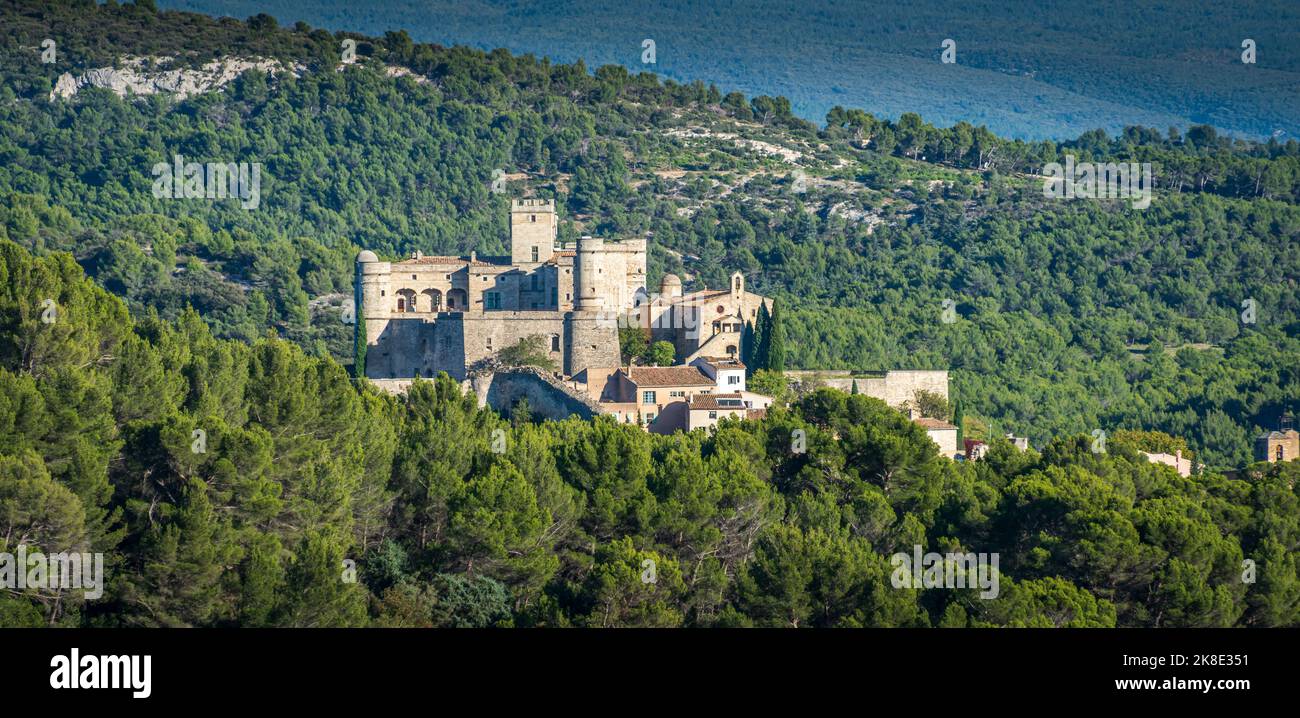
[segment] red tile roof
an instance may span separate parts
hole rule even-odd
[[[639,387],[703,386],[713,386],[715,382],[702,372],[699,368],[692,366],[656,367],[644,367],[632,366],[627,371],[629,379]]]

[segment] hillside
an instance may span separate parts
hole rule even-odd
[[[229,627],[233,626],[1152,627],[1295,626],[1300,619],[1298,463],[1248,465],[1251,434],[1286,408],[1297,409],[1300,146],[1230,142],[1207,126],[1176,137],[1139,128],[1057,144],[1004,141],[982,127],[933,128],[913,114],[888,123],[858,110],[833,109],[822,128],[795,117],[787,101],[530,58],[356,36],[357,62],[343,62],[341,36],[255,17],[248,23],[82,2],[54,5],[0,1],[6,31],[0,73],[0,550],[101,551],[108,579],[102,597],[32,588],[0,592],[0,626]],[[509,193],[555,196],[565,234],[651,235],[651,283],[672,270],[692,287],[717,286],[736,268],[779,304],[791,360],[808,367],[954,367],[954,391],[971,431],[1029,433],[1039,448],[1022,451],[995,437],[984,461],[947,461],[920,427],[877,400],[821,388],[757,420],[724,421],[716,431],[660,436],[609,419],[536,422],[520,407],[508,418],[481,409],[445,376],[392,397],[348,375],[349,327],[340,320],[357,252],[500,253]],[[1136,158],[1156,165],[1153,203],[1048,201],[1034,172],[1067,152],[1083,158]],[[153,168],[179,154],[197,161],[263,164],[259,202],[155,194]],[[896,556],[917,550],[1001,555],[996,586],[892,588]],[[1160,429],[1184,438],[1211,469],[1185,478],[1137,453],[1151,438],[1183,449],[1180,439],[1131,430]],[[60,37],[56,63],[39,62],[41,39]],[[1109,449],[1093,452],[1091,430],[1111,431]],[[1256,300],[1254,322],[1241,321],[1242,298]],[[493,193],[494,169],[509,177],[506,193]],[[1259,582],[1242,579],[1247,559],[1258,564]]]
[[[98,283],[125,297],[135,313],[177,317],[187,305],[196,308],[218,336],[253,341],[271,327],[317,356],[350,357],[349,330],[337,310],[349,293],[354,252],[501,253],[507,193],[554,195],[565,218],[562,234],[651,235],[650,284],[668,270],[689,278],[688,287],[720,286],[736,268],[746,273],[753,289],[783,302],[794,362],[806,368],[953,368],[954,394],[971,422],[1045,442],[1054,435],[1149,427],[1185,437],[1213,467],[1242,466],[1250,460],[1253,435],[1297,403],[1298,178],[1296,142],[1236,143],[1203,126],[1176,136],[1135,127],[1114,138],[1095,132],[1065,143],[1021,143],[963,123],[942,131],[909,114],[892,123],[856,110],[833,110],[821,129],[794,116],[789,102],[628,74],[622,68],[555,65],[529,57],[414,44],[401,32],[378,39],[354,36],[359,63],[341,64],[342,38],[303,26],[286,30],[265,16],[243,23],[136,7],[48,6],[7,1],[0,178],[6,236],[40,252],[70,250]],[[1153,162],[1157,199],[1143,212],[1118,203],[1048,201],[1031,173],[1063,155]],[[233,202],[180,202],[153,197],[150,168],[179,154],[194,160],[263,163],[262,204],[252,212]],[[48,99],[61,77],[136,66],[147,57],[149,73],[198,72],[211,62],[279,63],[282,73],[242,72],[208,94],[126,97],[84,82],[70,98]],[[52,66],[39,62],[39,42],[47,35],[66,37]],[[1257,302],[1257,323],[1239,320],[1246,298]],[[497,173],[512,178],[500,196],[490,190]],[[946,300],[960,321],[941,322]]]
[[[402,27],[417,41],[512,51],[565,62],[584,60],[590,65],[621,64],[632,70],[650,69],[679,82],[701,80],[755,95],[788,96],[797,116],[819,122],[834,105],[870,108],[875,114],[893,119],[915,111],[944,126],[963,121],[986,125],[999,135],[1025,139],[1065,139],[1099,127],[1116,134],[1128,123],[1163,128],[1208,123],[1245,137],[1300,137],[1300,54],[1290,30],[1300,24],[1300,8],[1284,0],[1229,4],[1200,2],[1136,3],[1107,0],[1089,3],[914,0],[910,2],[807,0],[673,0],[646,5],[593,0],[545,0],[523,3],[512,0],[397,0],[377,6],[340,0],[163,0],[159,6],[245,18],[265,11],[288,25],[299,20],[327,29],[377,35]],[[656,40],[656,63],[642,65],[642,40]],[[941,42],[954,39],[955,63],[940,63]],[[1242,42],[1255,41],[1256,63],[1242,63]]]

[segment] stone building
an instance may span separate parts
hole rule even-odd
[[[1256,441],[1256,460],[1273,463],[1294,460],[1300,456],[1300,433],[1292,428],[1293,418],[1289,413],[1281,418],[1278,429],[1259,436]]]
[[[611,241],[585,236],[570,244],[558,243],[558,222],[553,199],[515,199],[510,206],[510,257],[462,257],[414,255],[398,262],[381,261],[373,251],[361,251],[357,258],[358,339],[364,338],[364,376],[382,381],[435,376],[439,371],[463,381],[472,368],[522,340],[541,336],[543,350],[565,378],[600,389],[620,361],[618,326],[649,327],[653,338],[673,342],[679,360],[689,362],[702,355],[738,358],[743,324],[756,316],[759,304],[769,299],[744,291],[744,277],[734,273],[729,290],[682,294],[681,281],[671,274],[664,277],[661,296],[652,301],[646,291],[646,239]],[[587,370],[603,367],[604,376],[592,381]]]
[[[801,393],[822,386],[850,393],[856,393],[879,399],[894,408],[903,409],[915,401],[918,392],[926,392],[949,399],[949,379],[947,370],[898,370],[870,373],[845,370],[789,370],[785,373],[795,391]]]
[[[667,341],[673,344],[678,358],[688,365],[700,357],[740,358],[743,332],[746,324],[757,322],[759,306],[766,303],[769,313],[773,308],[771,299],[746,291],[743,274],[736,272],[731,275],[728,288],[724,290],[701,290],[684,295],[680,278],[673,274],[667,274],[661,279],[658,296],[645,295],[635,306],[631,324],[645,327],[650,333],[650,341]]]
[[[950,459],[957,455],[957,427],[943,420],[926,417],[915,417],[911,420],[923,429],[931,440],[938,446],[940,455]]]

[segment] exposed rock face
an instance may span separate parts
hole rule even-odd
[[[123,59],[121,68],[109,67],[92,69],[76,77],[67,72],[61,75],[50,95],[50,100],[73,98],[81,88],[88,86],[109,89],[119,96],[136,95],[150,95],[162,92],[174,94],[181,99],[223,87],[247,71],[255,69],[274,75],[287,71],[298,77],[304,67],[296,64],[288,69],[278,60],[258,58],[223,58],[206,63],[198,69],[151,70],[148,66],[170,62],[169,57],[153,58],[128,57]]]

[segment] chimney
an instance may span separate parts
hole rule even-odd
[[[470,262],[473,263],[477,261],[477,255],[476,250],[472,250],[470,256]]]

